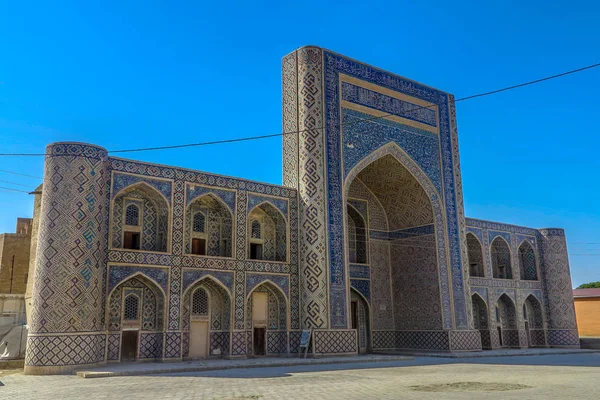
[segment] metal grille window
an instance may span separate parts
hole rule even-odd
[[[195,291],[192,298],[192,315],[201,316],[208,316],[208,296],[205,290],[201,288]]]
[[[253,220],[251,226],[251,238],[258,239],[262,238],[261,237],[261,225],[259,221],[255,220]]]
[[[127,206],[125,214],[125,224],[127,225],[134,226],[138,226],[139,224],[139,214],[140,214],[138,205],[133,204],[131,204]]]
[[[193,222],[193,231],[202,233],[205,232],[205,215],[201,212],[199,212],[194,215]]]
[[[134,321],[139,319],[139,299],[136,295],[130,294],[125,298],[124,307],[124,319],[128,321]]]

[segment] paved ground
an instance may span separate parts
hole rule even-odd
[[[419,357],[411,361],[404,361],[248,369],[127,377],[84,379],[73,376],[35,376],[11,375],[0,378],[5,386],[0,387],[0,399],[18,400],[23,399],[84,399],[88,400],[121,398],[129,399],[315,399],[444,399],[480,398],[501,399],[544,399],[555,398],[581,399],[596,398],[600,379],[600,353],[581,354],[480,358],[474,359],[448,359]]]

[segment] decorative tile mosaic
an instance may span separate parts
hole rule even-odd
[[[370,289],[370,282],[369,280],[361,279],[350,279],[350,281],[351,287],[358,291],[358,292],[364,296],[367,301],[370,301],[371,290]]]
[[[154,281],[158,285],[163,289],[164,293],[168,293],[169,271],[163,268],[159,268],[130,266],[110,265],[109,269],[108,290],[110,293],[117,285],[133,275],[142,274]]]
[[[341,86],[342,100],[368,107],[389,114],[401,117],[426,124],[436,128],[437,125],[437,117],[435,109],[422,106],[379,93],[347,82],[342,82]]]
[[[349,271],[351,279],[352,278],[366,279],[370,279],[370,268],[368,265],[356,264],[350,264]]]
[[[249,295],[255,287],[267,281],[269,281],[273,283],[285,293],[286,298],[289,297],[289,276],[280,275],[260,274],[248,273],[246,276],[246,295]]]
[[[260,204],[266,202],[271,204],[280,211],[287,220],[288,213],[288,200],[256,195],[252,194],[248,194],[248,205],[247,209],[250,211]]]
[[[183,274],[182,292],[184,292],[193,284],[204,277],[209,276],[215,279],[225,286],[229,291],[229,293],[233,293],[233,288],[234,276],[233,272],[218,271],[204,270],[191,270],[184,267]]]
[[[221,189],[214,187],[209,187],[197,185],[186,183],[186,195],[185,208],[194,201],[199,198],[207,194],[212,194],[224,202],[232,213],[235,209],[236,195],[236,191],[226,190]]]
[[[115,198],[123,189],[138,183],[142,182],[152,187],[162,194],[168,203],[171,204],[172,192],[172,182],[159,179],[153,179],[143,175],[132,175],[115,172],[112,179],[111,198]]]

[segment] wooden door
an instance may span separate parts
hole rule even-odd
[[[189,357],[196,359],[205,358],[208,356],[209,350],[208,346],[209,344],[209,329],[208,321],[191,321],[190,332]]]
[[[122,331],[121,356],[121,362],[127,362],[136,361],[137,357],[138,341],[138,331]]]

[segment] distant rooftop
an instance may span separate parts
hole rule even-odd
[[[573,289],[573,297],[576,298],[583,298],[600,297],[600,288],[587,288],[585,289]]]

